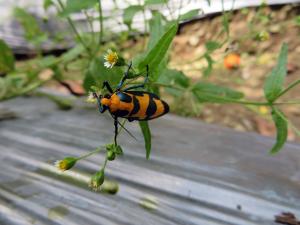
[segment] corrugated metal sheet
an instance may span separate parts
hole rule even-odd
[[[128,128],[139,139],[138,143],[123,133],[118,140],[124,148],[125,155],[118,158],[107,166],[107,178],[119,182],[119,191],[115,196],[92,191],[87,188],[88,175],[98,170],[104,159],[103,152],[79,163],[72,172],[60,173],[51,165],[53,161],[70,155],[77,156],[111,141],[113,134],[113,123],[108,115],[99,115],[95,108],[88,107],[78,102],[76,108],[70,111],[58,111],[54,104],[43,98],[19,98],[0,104],[0,111],[4,109],[17,113],[19,119],[0,121],[0,224],[60,224],[93,225],[127,224],[134,225],[148,224],[231,225],[275,225],[274,216],[284,212],[291,212],[300,218],[300,145],[289,142],[278,155],[272,156],[268,155],[267,150],[275,140],[250,133],[239,133],[228,129],[202,123],[197,120],[183,118],[171,115],[150,122],[153,134],[153,151],[150,160],[146,161],[142,138],[137,123],[128,123]],[[152,202],[152,210],[146,209],[140,205],[146,200]]]

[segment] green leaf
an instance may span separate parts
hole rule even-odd
[[[158,41],[165,31],[165,27],[163,25],[164,18],[162,14],[161,13],[157,11],[153,11],[151,20],[149,21],[150,31],[149,39],[147,49],[148,50],[152,49],[153,47]]]
[[[183,14],[179,16],[179,20],[183,21],[188,20],[190,20],[194,18],[200,14],[198,13],[202,10],[200,9],[195,9],[188,11],[189,12]]]
[[[219,103],[234,102],[234,100],[240,99],[244,96],[243,93],[236,91],[226,87],[224,87],[209,83],[199,82],[200,83],[196,83],[192,89],[192,91],[194,95],[199,102],[208,102]]]
[[[46,40],[47,40],[47,35],[40,29],[39,25],[34,17],[23,9],[18,7],[17,6],[14,10],[14,15],[19,23],[21,24],[24,30],[25,34],[25,39],[35,45],[39,45]]]
[[[162,4],[167,4],[168,0],[145,0],[145,5]]]
[[[223,28],[227,35],[229,35],[229,17],[228,13],[224,12],[223,13],[223,18],[222,16],[223,21],[222,19]]]
[[[182,72],[177,70],[171,69],[166,69],[161,72],[161,75],[157,81],[157,83],[161,84],[170,85],[171,85],[175,88],[169,87],[165,87],[164,90],[170,94],[176,97],[180,97],[185,92],[182,90],[178,89],[178,87],[184,89],[188,88],[190,85],[190,79]]]
[[[221,47],[222,46],[219,42],[213,41],[207,41],[205,44],[205,46],[207,50],[207,51],[212,52]]]
[[[139,70],[141,70],[147,66],[145,65],[148,65],[150,70],[158,66],[165,56],[173,39],[177,32],[178,27],[178,23],[175,23],[170,26],[153,47],[146,55],[143,59],[139,64],[138,66]]]
[[[213,67],[214,61],[211,56],[207,53],[205,53],[204,57],[206,60],[208,65],[207,66],[203,71],[204,76],[206,77],[210,75],[212,71]]]
[[[6,73],[11,71],[14,70],[15,64],[15,59],[11,49],[8,46],[4,41],[0,39],[0,73]]]
[[[146,153],[146,158],[149,159],[151,151],[151,132],[149,128],[148,121],[139,121],[139,124],[144,137]]]
[[[93,8],[98,2],[98,0],[67,0],[65,10],[63,11],[62,16],[67,16],[72,13],[80,12],[81,10]]]
[[[99,58],[95,58],[90,64],[89,68],[87,69],[84,81],[84,87],[86,91],[90,90],[91,86],[96,86],[102,89],[102,85],[104,81],[108,81],[111,85],[112,87],[116,86],[123,75],[123,70],[119,67],[114,67],[110,69],[104,67],[104,61],[103,57]]]
[[[43,6],[44,10],[47,10],[50,6],[54,5],[53,1],[51,0],[44,0],[43,2]]]
[[[190,84],[190,80],[183,72],[173,69],[165,69],[162,73],[162,74],[158,80],[159,83],[165,84],[169,84],[182,87],[183,88],[187,88]]]
[[[129,29],[131,29],[131,25],[134,17],[136,13],[137,13],[143,10],[143,6],[139,5],[132,5],[128,7],[129,8],[124,9],[123,20],[124,24],[126,24],[127,25]]]
[[[265,82],[264,89],[265,96],[268,101],[270,102],[274,102],[277,98],[277,97],[281,92],[283,88],[284,81],[287,73],[286,64],[287,64],[288,44],[284,43],[281,48],[281,50],[278,59],[277,64],[273,69],[270,74],[267,78]]]
[[[300,26],[300,16],[296,16],[294,20],[296,25],[299,26]]]
[[[270,154],[274,154],[279,152],[280,150],[284,145],[287,139],[288,131],[288,126],[287,121],[283,113],[277,109],[275,108],[273,108],[272,113],[272,117],[276,127],[277,132],[276,141],[276,142],[273,146],[270,151]]]
[[[61,55],[62,63],[66,63],[74,60],[85,51],[84,47],[81,45],[76,45],[76,46],[72,48],[63,54]]]
[[[54,56],[50,55],[51,56],[46,56],[36,61],[35,63],[39,68],[40,69],[48,68],[56,65],[59,61],[59,59]]]

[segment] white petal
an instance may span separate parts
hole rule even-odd
[[[110,68],[111,68],[111,64],[109,62],[105,62],[104,65],[105,67]]]

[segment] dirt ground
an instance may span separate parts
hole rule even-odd
[[[230,42],[212,54],[215,63],[210,77],[203,78],[202,71],[207,65],[206,61],[198,58],[205,52],[205,42],[209,40],[223,41],[226,36],[223,34],[219,35],[222,30],[222,16],[216,16],[192,22],[183,26],[180,31],[180,33],[175,39],[173,49],[171,55],[171,67],[183,71],[195,80],[203,80],[230,87],[236,90],[242,91],[247,99],[258,101],[264,101],[263,86],[265,79],[275,64],[282,44],[284,42],[288,43],[289,48],[288,57],[288,75],[286,81],[286,85],[300,78],[300,24],[297,25],[296,18],[300,11],[300,5],[288,5],[281,7],[264,7],[240,10],[233,13],[230,17]],[[269,109],[263,106],[259,107],[255,107],[235,105],[206,104],[201,108],[198,118],[206,122],[223,125],[241,131],[253,131],[268,136],[275,136],[276,132],[275,128],[271,120]],[[300,104],[296,105],[285,105],[281,107],[282,111],[287,115],[293,125],[300,129]],[[241,63],[239,68],[235,70],[229,70],[224,67],[223,62],[225,56],[232,51],[241,55]],[[285,95],[280,98],[280,102],[300,100],[300,86],[297,86]],[[300,141],[299,137],[293,129],[289,129],[288,140]]]

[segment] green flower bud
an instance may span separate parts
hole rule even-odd
[[[107,151],[107,158],[109,161],[113,161],[115,159],[116,155],[114,151]]]
[[[118,155],[123,155],[123,151],[120,145],[117,145],[115,149],[115,154]]]
[[[265,31],[260,31],[262,32],[257,33],[256,38],[256,40],[261,41],[266,41],[270,39],[270,35],[269,32]]]
[[[99,171],[92,176],[90,182],[89,186],[95,191],[99,190],[100,186],[104,183],[105,175],[104,176],[104,171],[103,169]]]
[[[62,160],[59,160],[54,163],[57,168],[62,171],[68,170],[72,168],[76,163],[77,162],[77,158],[71,157],[67,157]]]

